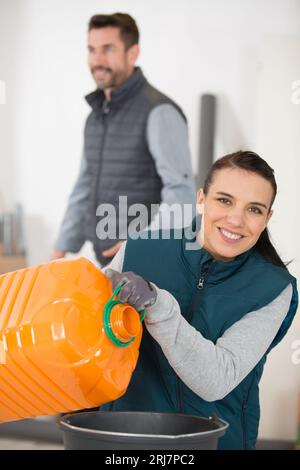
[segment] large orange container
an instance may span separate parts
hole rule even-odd
[[[52,414],[93,407],[116,399],[125,393],[137,361],[142,332],[141,319],[139,313],[127,304],[122,304],[115,298],[111,288],[111,281],[89,261],[83,258],[59,260],[10,273],[0,276],[0,422],[10,421],[35,416]]]

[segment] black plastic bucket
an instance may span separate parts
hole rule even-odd
[[[59,419],[58,424],[63,431],[64,447],[69,450],[89,449],[122,450],[142,449],[153,450],[158,449],[193,450],[216,449],[219,437],[223,436],[228,426],[226,422],[216,417],[206,418],[181,414],[138,412],[110,412],[95,411],[66,414]]]

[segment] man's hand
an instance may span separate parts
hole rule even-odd
[[[154,286],[148,281],[142,277],[131,272],[120,273],[110,268],[104,271],[104,272],[107,277],[112,280],[112,286],[114,291],[118,286],[123,286],[118,296],[119,300],[122,302],[127,302],[131,305],[137,310],[140,311],[153,305],[157,298],[157,292]]]
[[[51,258],[49,259],[53,260],[61,258],[64,258],[66,253],[65,251],[59,250],[55,250],[52,254]]]
[[[124,241],[120,241],[114,245],[110,248],[106,250],[103,251],[102,254],[105,257],[111,258],[114,257],[117,252],[118,252],[125,240]]]

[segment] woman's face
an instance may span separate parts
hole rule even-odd
[[[272,214],[269,210],[274,190],[269,182],[257,174],[240,169],[226,168],[215,172],[208,194],[204,195],[202,188],[198,191],[197,200],[199,211],[203,216],[199,242],[215,259],[223,261],[230,261],[240,254],[248,250],[255,245],[260,235],[265,228]]]

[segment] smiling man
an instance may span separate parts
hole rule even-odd
[[[78,252],[86,240],[92,241],[97,259],[104,266],[110,261],[127,237],[128,226],[134,218],[129,212],[129,208],[136,204],[142,204],[147,214],[143,221],[143,228],[154,222],[155,216],[152,205],[195,204],[195,192],[188,141],[187,123],[183,113],[176,103],[148,83],[141,70],[136,64],[139,54],[139,31],[133,18],[126,14],[118,13],[110,15],[94,15],[89,22],[88,43],[88,62],[91,73],[98,88],[85,98],[92,109],[85,126],[84,149],[80,174],[70,197],[69,202],[56,244],[53,258],[63,257],[67,251]],[[114,209],[113,231],[106,233],[98,228],[107,207]]]
[[[134,65],[139,54],[139,48],[138,44],[132,44],[133,40],[125,36],[123,41],[118,28],[108,26],[104,28],[91,29],[89,33],[88,44],[88,49],[89,53],[88,58],[89,67],[98,87],[103,90],[108,102],[111,98],[111,90],[125,83],[134,71]]]

